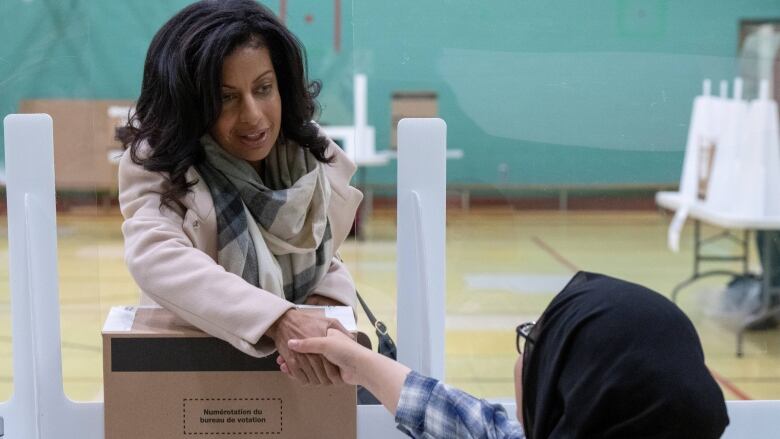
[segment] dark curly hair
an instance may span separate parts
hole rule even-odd
[[[305,47],[267,8],[252,0],[203,0],[185,7],[162,26],[151,42],[146,57],[141,91],[134,113],[118,135],[125,149],[129,148],[132,160],[149,171],[166,173],[171,185],[161,196],[161,205],[181,207],[180,200],[197,181],[186,181],[185,174],[189,167],[201,162],[206,156],[199,140],[215,123],[222,109],[221,90],[221,76],[224,59],[237,49],[246,46],[268,48],[277,78],[283,107],[279,141],[291,140],[310,150],[317,160],[327,163],[333,159],[324,155],[329,141],[319,135],[318,127],[311,121],[319,109],[316,99],[321,87],[320,81],[308,82]],[[147,154],[140,154],[140,147],[145,141],[152,150]]]

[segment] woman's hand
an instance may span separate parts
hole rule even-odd
[[[323,296],[315,294],[311,294],[305,301],[304,304],[308,305],[325,306],[343,306],[345,305],[333,299]]]
[[[343,382],[337,367],[320,355],[299,353],[289,350],[288,341],[294,339],[325,336],[330,328],[335,331],[347,332],[337,320],[328,318],[309,312],[294,309],[290,309],[278,319],[266,334],[274,340],[277,349],[287,365],[288,373],[303,383],[316,385],[327,384],[339,384]]]

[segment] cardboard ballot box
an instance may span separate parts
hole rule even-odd
[[[133,307],[112,308],[103,330],[104,366],[105,439],[168,439],[208,437],[235,438],[356,438],[356,390],[353,385],[305,387],[279,371],[274,357],[256,358],[247,355],[221,340],[208,335],[161,308]]]

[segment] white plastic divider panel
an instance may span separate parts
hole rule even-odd
[[[397,262],[398,305],[397,309],[399,361],[423,374],[444,380],[445,300],[446,162],[446,123],[439,118],[406,118],[398,123]]]
[[[57,437],[61,439],[104,438],[103,417],[103,406],[102,402],[76,403],[68,399],[63,393],[57,265],[56,260],[57,248],[52,119],[47,115],[31,115],[9,115],[4,119],[6,156],[9,235],[13,348],[14,393],[8,402],[0,404],[0,437],[12,439],[40,439]],[[404,437],[395,427],[393,417],[382,406],[358,406],[358,439],[390,439]]]
[[[9,273],[11,293],[14,392],[10,400],[0,406],[0,415],[4,421],[4,435],[11,439],[78,438],[103,438],[103,403],[74,403],[65,396],[63,389],[57,259],[57,243],[52,119],[46,114],[28,115],[9,115],[4,120],[7,187],[9,253]]]

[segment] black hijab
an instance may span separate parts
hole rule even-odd
[[[523,414],[524,428],[529,439],[566,438],[719,438],[728,423],[723,394],[706,367],[701,345],[692,323],[678,307],[661,295],[641,286],[598,274],[579,272],[549,305],[531,332],[524,357],[523,386]]]

